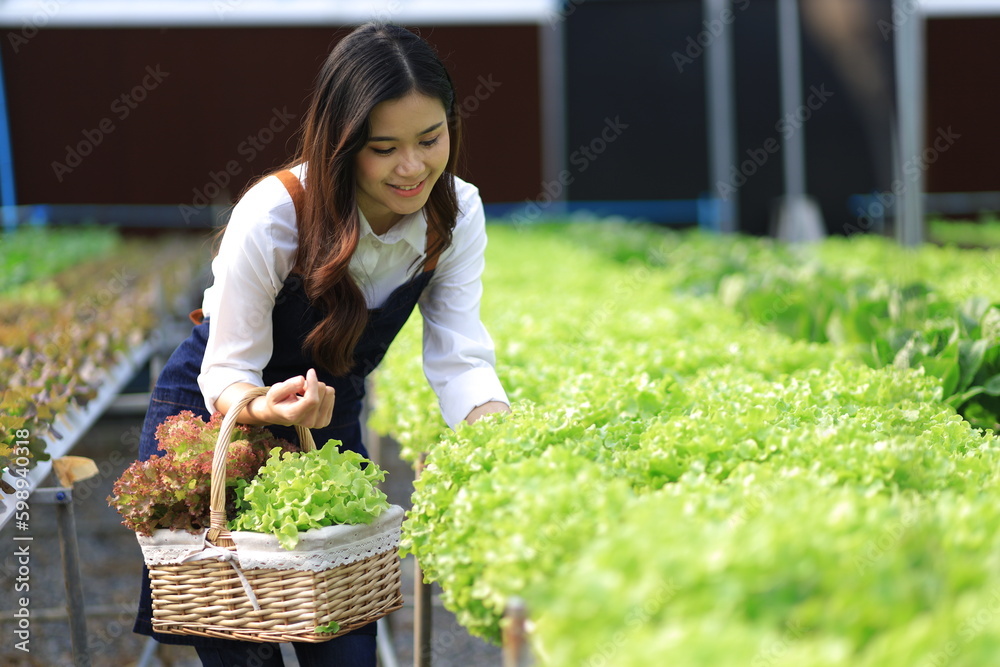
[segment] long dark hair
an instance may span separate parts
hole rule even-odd
[[[356,191],[355,159],[370,137],[370,113],[382,101],[399,99],[414,91],[441,101],[446,112],[451,152],[444,172],[434,186],[424,209],[433,242],[416,268],[421,269],[428,259],[450,245],[458,209],[453,177],[461,139],[461,126],[452,79],[431,47],[423,39],[402,27],[384,23],[367,23],[355,29],[338,43],[320,70],[302,127],[300,150],[291,165],[307,162],[305,194],[298,226],[298,248],[293,269],[302,276],[306,297],[325,314],[322,320],[305,338],[305,348],[315,362],[335,375],[350,373],[354,363],[353,352],[367,324],[367,305],[362,292],[349,273],[349,264],[358,244],[360,229]]]

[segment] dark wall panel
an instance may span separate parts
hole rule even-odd
[[[315,74],[332,47],[349,29],[313,28],[170,29],[44,29],[23,44],[2,40],[19,203],[198,204],[224,184],[223,200],[234,198],[250,180],[285,161],[294,152],[298,127]],[[529,26],[416,27],[438,50],[454,78],[466,116],[465,159],[460,174],[478,185],[487,201],[510,201],[534,195],[541,177],[537,28]]]
[[[569,136],[568,151],[575,151],[598,135],[605,117],[620,116],[630,127],[580,173],[569,191],[574,199],[689,199],[720,191],[717,183],[710,183],[708,171],[704,45],[715,38],[704,22],[701,0],[588,0],[577,6],[567,22]],[[787,126],[806,134],[809,192],[819,201],[830,232],[839,233],[857,220],[846,207],[847,196],[888,186],[885,169],[879,175],[874,155],[884,155],[888,148],[889,135],[867,132],[858,105],[827,55],[807,31],[803,32],[803,82],[807,100],[814,85],[824,99],[821,106],[816,98],[807,120],[786,125],[780,107],[776,5],[770,2],[734,2],[728,29],[733,30],[736,82],[737,162],[733,167],[747,180],[738,190],[742,231],[766,234],[775,201],[783,192],[783,157],[779,149],[754,165],[746,162],[768,145],[781,142]],[[889,52],[892,46],[877,37],[876,51]],[[889,5],[881,0],[872,4],[880,11]]]
[[[936,19],[929,22],[927,28],[928,55],[927,93],[928,97],[927,138],[929,147],[951,128],[952,138],[950,148],[940,153],[927,153],[928,160],[935,158],[927,170],[927,189],[932,192],[997,191],[1000,187],[1000,170],[997,166],[997,159],[1000,154],[1000,126],[997,122],[1000,105],[1000,59],[995,51],[1000,40],[1000,17],[981,18]],[[941,140],[937,145],[943,149],[949,142]]]
[[[701,21],[700,2],[586,2],[578,6],[567,20],[567,51],[568,167],[575,179],[568,190],[573,199],[598,200],[695,198],[707,188],[707,171],[703,60],[697,59],[679,69],[671,55],[675,49],[685,50],[685,36],[697,34]],[[598,154],[594,149],[601,148],[602,132],[617,119],[627,127]]]

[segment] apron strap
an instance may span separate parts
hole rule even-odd
[[[304,189],[298,177],[289,170],[286,169],[276,173],[276,175],[285,187],[292,199],[296,214],[297,219],[301,218],[304,195]],[[438,237],[428,225],[425,247],[428,251],[435,246]],[[424,272],[433,271],[436,267],[440,251],[439,249],[434,255],[428,257],[424,267]]]
[[[437,242],[438,236],[428,224],[425,246],[427,252],[430,252]],[[428,257],[424,267],[424,272],[433,271],[436,267],[441,250],[437,249],[434,254]]]
[[[301,219],[304,196],[304,189],[298,177],[289,170],[278,171],[276,175],[285,187],[291,197],[295,209],[296,219]]]

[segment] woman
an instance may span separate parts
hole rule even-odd
[[[424,368],[449,427],[510,408],[495,371],[492,343],[479,318],[485,232],[482,204],[476,188],[453,176],[462,126],[451,79],[427,42],[401,27],[366,23],[339,42],[323,66],[304,121],[301,151],[290,167],[256,182],[235,206],[212,267],[215,280],[204,296],[201,321],[169,359],[153,392],[140,443],[140,459],[156,454],[155,427],[167,417],[187,408],[206,417],[213,411],[225,412],[251,386],[271,386],[267,394],[252,401],[237,419],[242,422],[268,425],[278,436],[293,439],[295,423],[313,429],[318,445],[332,438],[366,456],[359,419],[366,375],[374,369],[417,304],[424,321]],[[283,665],[276,645],[153,633],[148,580],[146,576],[135,631],[168,643],[195,644],[204,665]],[[375,666],[375,623],[327,642],[294,644],[301,665]]]

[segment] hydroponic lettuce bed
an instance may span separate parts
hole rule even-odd
[[[11,481],[47,457],[46,443],[60,438],[58,419],[86,407],[100,392],[113,370],[134,356],[137,349],[156,340],[158,326],[176,299],[189,291],[208,250],[201,239],[181,238],[124,242],[113,229],[91,228],[27,228],[1,236],[3,259],[0,272],[0,469],[9,468],[7,479]]]
[[[962,247],[973,248],[994,248],[1000,246],[1000,223],[994,215],[975,222],[969,221],[941,220],[930,220],[928,226],[928,236],[932,241],[943,245],[952,244]]]
[[[451,434],[442,424],[419,363],[420,324],[410,323],[378,371],[373,425],[400,440],[410,458],[429,451],[405,526],[404,547],[417,555],[427,577],[443,586],[445,603],[473,633],[496,640],[504,604],[515,594],[528,602],[535,654],[542,665],[797,665],[836,666],[988,665],[1000,654],[1000,447],[995,436],[1000,348],[1000,253],[929,247],[910,252],[876,237],[831,240],[817,246],[789,247],[765,240],[675,233],[617,225],[573,225],[537,228],[491,228],[483,316],[497,344],[499,371],[516,410]]]

